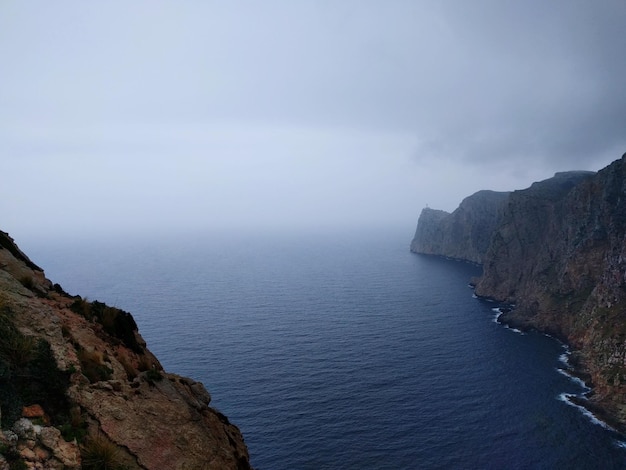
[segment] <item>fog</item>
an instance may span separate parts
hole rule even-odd
[[[231,230],[241,231],[370,229],[383,228],[406,230],[408,239],[424,205],[452,211],[464,197],[480,189],[506,190],[523,188],[558,171],[574,169],[598,170],[626,152],[625,34],[626,4],[621,0],[594,2],[570,0],[540,1],[314,1],[56,2],[11,0],[0,3],[0,199],[1,229],[19,237]]]

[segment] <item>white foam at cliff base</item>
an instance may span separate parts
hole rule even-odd
[[[626,449],[626,441],[616,440],[614,441],[617,446],[621,448]]]
[[[497,307],[491,309],[495,314],[492,321],[496,323],[500,324],[506,328],[506,329],[518,334],[525,335],[526,333],[516,328],[510,326],[506,324],[500,322],[500,318],[503,314],[505,312],[503,312],[501,307]]]
[[[499,321],[500,316],[504,313],[498,308],[493,308],[491,309],[495,314],[493,318],[493,322],[497,323],[501,323]]]
[[[556,370],[563,375],[567,377],[573,382],[577,383],[579,385],[587,391],[591,390],[590,389],[582,379],[573,375],[567,370],[557,367]]]
[[[609,425],[603,421],[597,418],[593,413],[583,406],[575,403],[571,401],[570,397],[573,397],[574,395],[566,393],[559,394],[559,399],[567,404],[576,408],[593,423],[598,425],[610,431],[618,432]]]

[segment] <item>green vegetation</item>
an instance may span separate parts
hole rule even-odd
[[[27,464],[26,463],[23,459],[19,458],[9,462],[9,470],[27,470],[28,468]]]
[[[22,276],[19,280],[22,285],[26,288],[30,290],[34,289],[35,284],[33,279],[31,276],[25,275],[26,276]]]
[[[150,381],[160,381],[164,378],[161,372],[154,368],[150,368],[146,373],[146,378]]]
[[[15,244],[13,240],[9,237],[7,233],[0,231],[0,247],[7,249],[15,258],[22,261],[30,268],[37,271],[41,271],[43,270],[36,265],[25,255],[19,249]]]
[[[83,349],[77,346],[77,355],[81,365],[82,372],[89,380],[92,383],[109,380],[112,376],[113,370],[105,364],[105,355],[98,351]]]
[[[145,350],[137,341],[135,334],[137,330],[137,326],[131,314],[115,307],[109,307],[104,303],[96,301],[90,302],[79,297],[73,303],[70,307],[74,312],[81,315],[90,321],[96,322],[102,325],[104,331],[113,338],[120,340],[125,346],[137,353],[141,353]]]
[[[27,468],[24,461],[15,447],[11,448],[8,444],[0,443],[0,455],[4,456],[7,461],[9,470],[22,470]]]
[[[619,365],[611,365],[601,372],[607,383],[614,386],[621,386],[626,385],[626,369]]]
[[[11,327],[11,324],[4,324],[0,332],[2,338],[0,341],[0,357],[8,365],[13,368],[22,368],[27,366],[35,357],[36,353],[37,342],[34,337],[21,335],[18,330]]]
[[[70,442],[76,439],[77,442],[83,442],[87,433],[87,424],[82,414],[79,406],[77,405],[70,409],[68,422],[61,425],[59,429],[65,441]]]
[[[52,424],[60,429],[64,438],[69,441],[75,438],[80,442],[86,434],[86,426],[79,407],[71,408],[66,393],[69,386],[69,377],[72,372],[59,370],[48,343],[23,334],[16,328],[13,321],[14,311],[6,302],[0,301],[0,406],[2,410],[3,424],[9,425],[21,417],[22,406],[36,403],[42,406],[48,415]],[[11,468],[22,468],[18,456],[8,456],[4,454],[8,458]]]
[[[59,370],[48,343],[23,334],[15,326],[13,320],[13,309],[2,301],[0,305],[0,405],[3,415],[3,422],[10,423],[20,418],[22,406],[37,403],[44,408],[54,422],[63,422],[66,418],[69,406],[65,393],[69,385],[69,373]]]

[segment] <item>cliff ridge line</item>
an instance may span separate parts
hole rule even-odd
[[[499,203],[494,224],[483,235],[490,240],[479,258],[484,272],[474,282],[476,295],[516,306],[501,315],[500,320],[522,329],[534,329],[551,334],[571,346],[575,372],[585,379],[592,388],[584,403],[622,432],[626,431],[626,154],[598,172],[558,172],[554,177],[533,184],[528,188],[508,193]],[[421,216],[411,248],[414,252],[454,257],[476,262],[477,250],[462,241],[471,238],[471,233],[484,223],[479,214],[464,218],[455,235],[452,215],[436,220]],[[421,222],[431,226],[420,227]]]
[[[239,429],[222,414],[209,406],[211,397],[202,383],[165,371],[158,360],[148,349],[131,314],[97,301],[91,302],[78,296],[71,296],[46,278],[44,272],[25,255],[5,232],[0,232],[0,470],[15,468],[86,469],[95,468],[160,470],[221,469],[250,469],[248,450]]]

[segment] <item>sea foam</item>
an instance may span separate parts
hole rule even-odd
[[[576,395],[565,393],[559,394],[559,400],[567,404],[576,408],[586,417],[593,423],[613,432],[617,432],[615,429],[605,422],[601,420],[596,416],[592,412],[582,405],[573,402],[570,398],[577,397]]]

